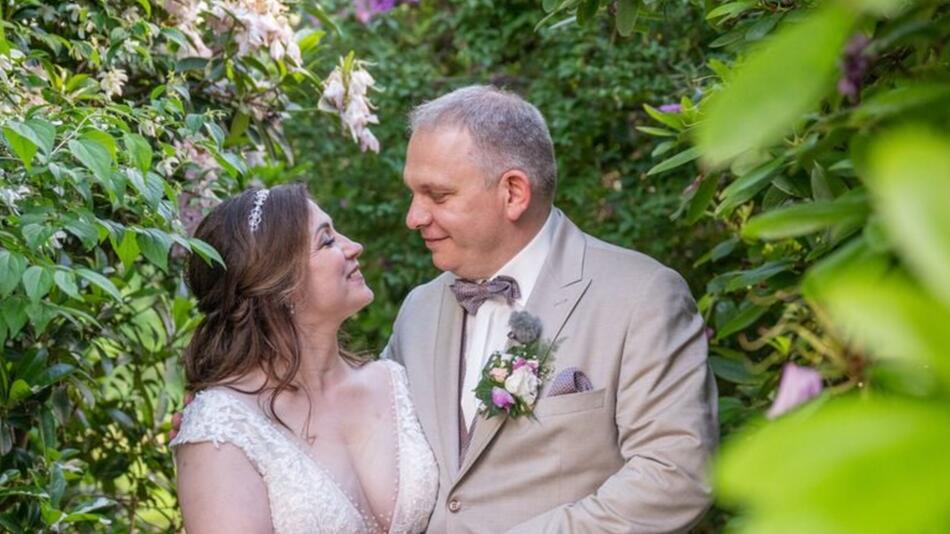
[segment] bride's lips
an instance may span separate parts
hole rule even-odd
[[[346,279],[352,281],[363,281],[363,277],[359,269],[359,265],[358,264],[347,274]]]

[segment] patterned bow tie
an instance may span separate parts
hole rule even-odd
[[[459,303],[469,314],[474,316],[481,305],[487,300],[496,296],[505,298],[508,304],[521,297],[520,289],[516,280],[508,276],[499,276],[489,281],[479,283],[463,279],[458,279],[450,287]]]

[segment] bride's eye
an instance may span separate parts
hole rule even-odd
[[[320,245],[320,249],[325,248],[331,246],[336,242],[335,238],[327,238],[329,239],[325,239]]]

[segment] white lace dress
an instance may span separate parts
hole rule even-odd
[[[173,448],[186,443],[213,442],[216,446],[228,442],[241,449],[261,475],[266,485],[275,534],[351,533],[360,534],[381,532],[379,524],[351,498],[320,464],[271,420],[226,389],[212,389],[198,394],[184,411],[180,432],[170,444]],[[382,361],[390,369],[394,405],[393,414],[397,436],[397,486],[389,533],[418,533],[425,529],[436,499],[438,487],[438,469],[432,452],[423,434],[410,399],[405,370],[396,362]]]

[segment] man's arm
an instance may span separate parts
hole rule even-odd
[[[617,395],[616,418],[620,451],[625,461],[623,468],[609,478],[592,494],[574,503],[558,507],[517,526],[510,533],[568,532],[573,533],[653,533],[682,532],[698,521],[711,502],[711,490],[707,480],[707,463],[718,440],[715,383],[707,365],[707,346],[703,324],[685,282],[673,271],[663,268],[649,283],[642,311],[635,313],[627,329]]]

